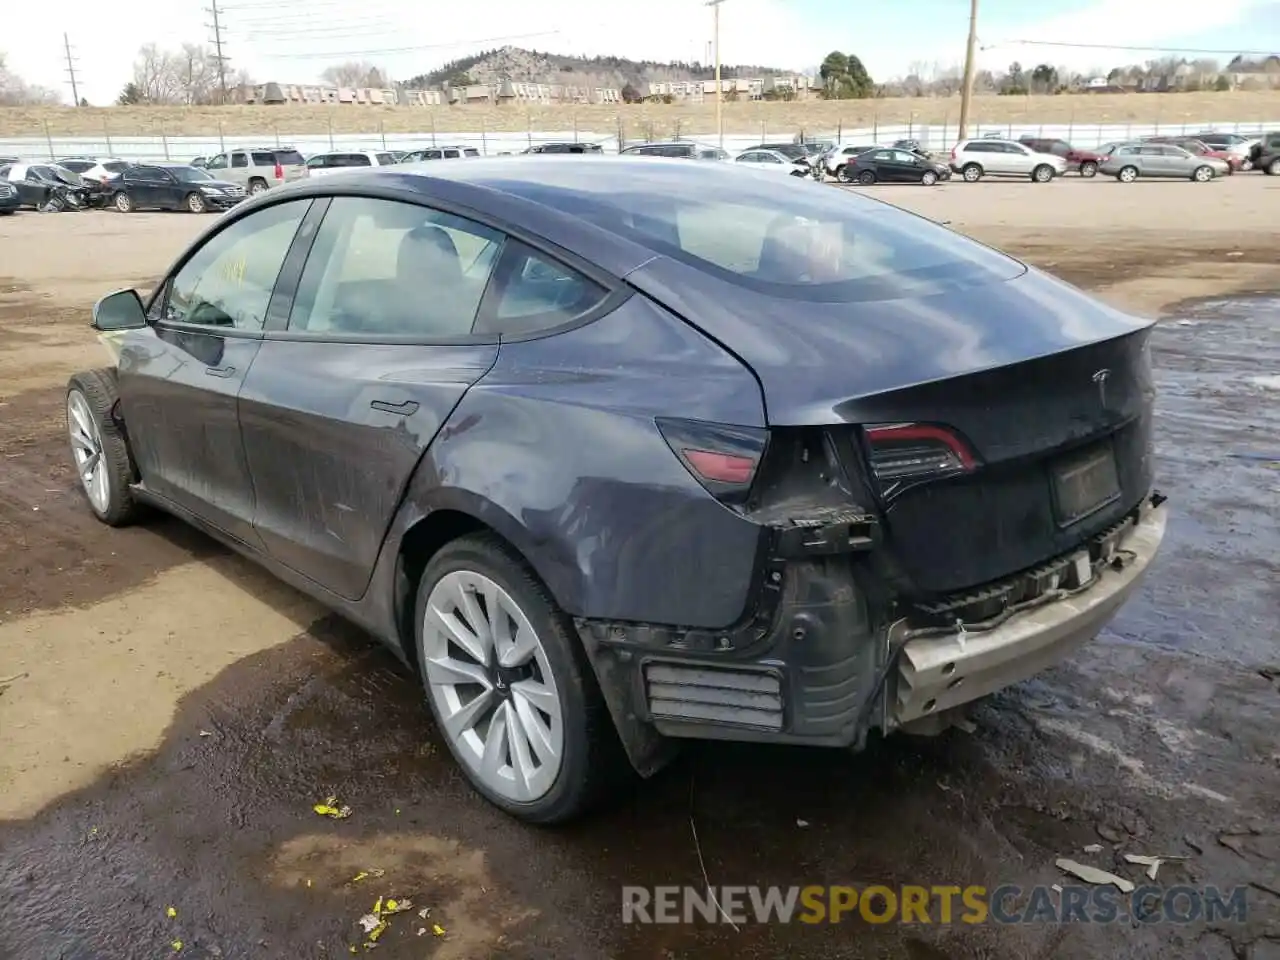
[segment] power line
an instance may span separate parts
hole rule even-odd
[[[73,105],[77,107],[80,106],[80,98],[78,92],[78,88],[75,69],[76,58],[73,57],[71,46],[70,46],[68,34],[64,31],[64,47],[67,66],[66,71],[68,75],[73,97]]]
[[[1001,47],[1018,45],[1062,47],[1069,48],[1107,50],[1120,50],[1138,52],[1177,53],[1187,53],[1226,56],[1254,56],[1265,57],[1275,55],[1275,51],[1260,51],[1164,46],[1142,46],[1099,43],[1079,43],[1056,41],[1028,40],[1007,40],[996,44],[984,45],[981,49],[985,51]]]
[[[215,48],[215,57],[217,61],[221,102],[225,104],[228,100],[226,80],[226,65],[227,59],[223,51],[223,32],[217,0],[210,0],[211,6],[205,10],[211,14],[213,21],[210,27],[213,31],[212,42]]]
[[[560,29],[533,33],[454,41],[449,43],[423,44],[402,47],[369,49],[351,49],[350,47],[333,50],[291,54],[287,53],[273,53],[269,51],[258,51],[262,57],[278,60],[339,59],[348,60],[374,56],[417,52],[435,49],[446,49],[507,41],[549,36],[561,34]]]

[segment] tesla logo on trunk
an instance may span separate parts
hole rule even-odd
[[[1097,370],[1090,379],[1098,386],[1101,404],[1105,409],[1106,405],[1106,385],[1110,375],[1110,370],[1106,368]]]

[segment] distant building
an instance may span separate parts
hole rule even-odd
[[[238,102],[248,104],[346,104],[369,105],[395,105],[400,101],[395,89],[350,88],[319,84],[301,85],[267,82],[261,84],[240,86],[234,93],[234,99]]]

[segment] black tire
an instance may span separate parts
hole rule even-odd
[[[1080,167],[1080,175],[1085,178],[1093,178],[1097,173],[1097,163],[1093,161],[1084,161]]]
[[[256,196],[266,191],[269,187],[264,179],[255,177],[249,180],[247,193],[251,196]]]
[[[921,177],[921,183],[926,186],[935,186],[939,179],[938,174],[934,171],[925,171]]]
[[[208,208],[206,203],[202,194],[194,191],[187,195],[184,202],[189,212],[196,214],[202,214],[206,212]]]
[[[964,166],[961,171],[962,177],[965,181],[970,183],[977,182],[982,178],[984,172],[981,166],[976,163],[969,163]]]
[[[1041,164],[1034,168],[1031,174],[1031,181],[1039,183],[1046,183],[1051,182],[1054,177],[1054,172],[1052,167],[1046,164]]]
[[[68,382],[66,398],[69,406],[73,392],[84,398],[96,425],[101,443],[101,459],[108,485],[108,499],[104,510],[93,503],[81,481],[80,490],[91,511],[98,520],[112,527],[120,527],[132,524],[145,514],[145,507],[133,498],[129,484],[136,482],[137,476],[126,437],[113,418],[112,411],[118,399],[116,372],[113,368],[101,368],[72,375]],[[73,454],[72,462],[78,478],[78,467]]]
[[[1274,176],[1280,176],[1280,158],[1273,159],[1266,165],[1265,170],[1266,174]]]
[[[472,570],[497,582],[523,610],[541,641],[561,695],[564,735],[564,761],[550,790],[540,799],[524,804],[497,795],[474,777],[446,734],[429,687],[425,667],[421,671],[425,695],[439,729],[461,770],[479,794],[506,813],[529,823],[558,824],[579,817],[607,795],[627,769],[614,726],[596,679],[570,619],[559,609],[550,593],[524,561],[511,547],[492,533],[466,535],[445,545],[430,559],[419,582],[414,610],[414,640],[420,666],[424,659],[423,630],[425,606],[434,585],[444,576],[458,570]]]
[[[869,170],[863,170],[858,175],[857,182],[862,185],[872,185],[876,183],[877,177],[873,171]]]
[[[1214,178],[1214,172],[1211,166],[1203,165],[1194,169],[1190,178],[1195,182],[1211,182]]]
[[[112,204],[117,211],[123,213],[130,213],[135,211],[135,207],[131,198],[125,191],[119,191],[112,197]]]
[[[1126,165],[1119,170],[1116,175],[1117,180],[1121,182],[1128,183],[1136,181],[1139,175],[1138,169],[1131,165]]]
[[[0,216],[9,216],[13,215],[18,211],[14,210],[5,210],[0,212]]]
[[[803,178],[807,178],[811,176],[811,173],[807,171],[796,169],[798,170],[791,171],[790,176],[794,177]]]

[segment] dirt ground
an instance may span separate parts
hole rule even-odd
[[[621,126],[628,137],[641,137],[652,127],[655,137],[716,131],[714,102],[701,104],[505,105],[456,107],[262,106],[247,105],[219,107],[0,108],[0,137],[112,137],[143,136],[292,135],[333,133],[421,133],[426,131],[503,132],[587,130],[612,133]],[[1275,91],[1235,91],[1151,95],[1115,94],[1060,96],[977,96],[970,117],[974,124],[1080,124],[1165,124],[1171,126],[1234,123],[1258,126],[1280,124],[1280,105]],[[887,98],[867,100],[727,103],[722,105],[726,134],[754,134],[764,126],[775,134],[897,124],[957,125],[959,98]]]
[[[1175,515],[1157,570],[1104,635],[1070,662],[981,706],[974,734],[878,743],[863,756],[706,745],[590,822],[561,832],[532,831],[499,816],[469,792],[432,727],[415,681],[359,632],[176,521],[114,532],[94,522],[81,501],[63,433],[62,392],[67,374],[106,359],[86,324],[91,301],[112,288],[149,285],[209,219],[185,215],[88,213],[0,218],[0,913],[0,958],[153,958],[173,953],[201,957],[333,957],[359,942],[354,922],[380,894],[407,896],[433,911],[429,922],[409,913],[377,948],[385,957],[652,958],[774,957],[997,958],[1191,957],[1277,960],[1280,949],[1280,743],[1275,734],[1280,648],[1280,446],[1280,263],[1274,243],[1280,179],[1245,174],[1208,185],[1069,180],[870,188],[866,191],[1011,251],[1129,310],[1165,317],[1155,340],[1161,397],[1157,468]],[[1115,867],[1122,852],[1188,857],[1162,867],[1161,883],[1251,885],[1247,924],[949,927],[625,926],[618,921],[621,884],[776,883],[1062,883],[1053,861],[1063,855]],[[336,792],[356,813],[337,823],[314,816],[310,805]],[[352,886],[352,875],[376,868],[386,877]],[[1095,841],[1106,846],[1092,861],[1081,849]],[[436,921],[445,935],[413,936]]]

